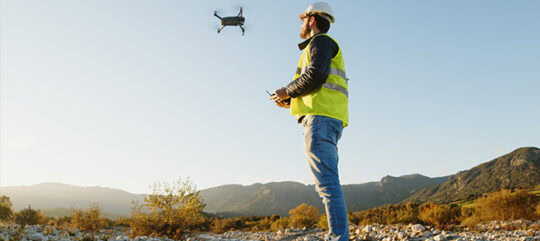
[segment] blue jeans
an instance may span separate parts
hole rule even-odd
[[[314,177],[316,190],[322,199],[325,206],[329,230],[329,240],[348,241],[349,237],[347,211],[338,173],[338,152],[337,143],[341,136],[343,128],[342,121],[331,117],[312,115],[306,115],[302,121],[304,128],[304,138],[305,152],[309,166]],[[339,239],[334,238],[339,237]]]

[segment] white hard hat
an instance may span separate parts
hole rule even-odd
[[[308,8],[301,14],[299,16],[301,19],[306,16],[314,14],[317,14],[326,19],[331,23],[334,23],[335,21],[334,15],[332,10],[328,3],[324,2],[317,2],[308,6]]]

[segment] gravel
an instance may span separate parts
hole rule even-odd
[[[451,230],[441,230],[420,224],[409,224],[383,225],[375,224],[359,226],[350,224],[350,240],[362,240],[395,241],[403,240],[416,241],[474,241],[493,240],[516,241],[540,241],[540,221],[517,220],[513,221],[494,221],[477,225],[474,231],[464,227],[455,227]],[[101,230],[98,234],[88,234],[75,229],[58,230],[53,227],[38,225],[24,227],[21,241],[61,241],[82,240],[85,236],[97,241],[173,241],[172,239],[153,237],[140,236],[133,238],[129,238],[129,231],[124,231],[120,229]],[[283,229],[276,232],[252,232],[230,231],[222,234],[204,233],[193,233],[186,235],[185,240],[192,241],[234,241],[259,240],[317,241],[325,240],[327,232],[317,229],[296,229]],[[0,227],[0,240],[9,240],[10,237],[14,238],[17,234],[18,225],[5,225]]]

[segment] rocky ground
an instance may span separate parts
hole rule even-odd
[[[362,226],[350,225],[350,240],[370,240],[393,241],[403,240],[418,241],[440,241],[444,240],[463,241],[497,240],[520,241],[540,241],[540,221],[515,220],[517,221],[496,221],[477,225],[474,232],[464,228],[455,227],[453,231],[441,230],[419,224],[399,225],[380,225],[376,224]],[[129,238],[127,233],[119,229],[115,230],[102,230],[99,234],[93,235],[82,233],[75,229],[65,230],[58,230],[53,227],[35,225],[26,227],[12,226],[0,227],[0,240],[45,241],[69,241],[73,240],[88,241],[172,241],[172,239],[144,237],[140,236],[133,239]],[[274,232],[246,232],[232,231],[221,234],[203,233],[193,233],[186,236],[186,240],[192,241],[199,240],[215,241],[266,240],[292,240],[313,241],[324,240],[326,232],[316,229],[285,229]]]

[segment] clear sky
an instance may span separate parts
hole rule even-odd
[[[190,177],[199,189],[226,184],[248,184],[290,180],[310,183],[312,179],[303,152],[302,128],[286,110],[277,107],[269,101],[265,90],[271,91],[291,82],[300,53],[298,49],[300,24],[298,16],[312,1],[141,1],[129,0],[59,1],[0,0],[0,157],[0,185],[7,186],[55,182],[86,186],[105,186],[137,193],[150,192],[149,186],[158,181],[172,182],[180,177]],[[379,181],[385,175],[397,176],[416,173],[432,177],[454,174],[524,146],[540,146],[540,2],[532,0],[514,1],[406,1],[331,1],[337,20],[329,32],[339,43],[343,52],[349,83],[350,126],[345,129],[339,145],[341,182],[345,184]],[[227,27],[220,34],[215,33],[220,21],[211,14],[218,9],[223,16],[238,14],[238,6],[244,6],[247,32],[243,37],[239,28]]]

